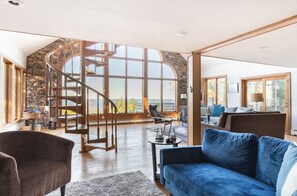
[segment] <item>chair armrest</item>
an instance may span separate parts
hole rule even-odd
[[[20,182],[17,169],[17,165],[15,159],[12,157],[4,153],[0,152],[0,195],[12,195],[19,196],[21,193]]]
[[[163,175],[164,166],[166,165],[173,164],[180,164],[193,163],[197,163],[203,161],[201,146],[194,146],[192,147],[185,147],[169,148],[161,149],[160,152],[160,181],[164,186],[165,182]]]

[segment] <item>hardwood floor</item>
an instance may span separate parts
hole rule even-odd
[[[97,149],[87,153],[79,153],[80,147],[80,135],[68,134],[64,133],[64,129],[62,128],[55,130],[43,130],[41,131],[69,139],[75,142],[75,145],[73,150],[72,165],[72,177],[71,181],[76,181],[89,180],[94,178],[112,175],[126,172],[139,170],[147,176],[151,180],[167,195],[170,195],[163,187],[161,184],[154,182],[153,175],[151,144],[147,140],[155,137],[155,133],[149,131],[144,128],[155,127],[155,124],[149,123],[143,123],[141,124],[136,124],[118,125],[118,154],[113,150],[106,152],[103,150]],[[169,146],[157,146],[156,149],[158,163],[159,161],[159,149],[162,147],[171,147]],[[186,146],[186,143],[182,142],[179,146]],[[91,130],[91,134],[93,132],[96,130]]]
[[[94,178],[127,172],[140,170],[142,172],[151,180],[167,195],[170,195],[159,183],[155,183],[153,177],[151,146],[147,141],[151,138],[155,138],[155,133],[149,131],[144,128],[155,127],[155,124],[149,123],[144,123],[140,124],[136,124],[118,125],[118,154],[114,150],[106,152],[103,150],[94,150],[88,153],[79,153],[80,147],[80,135],[69,134],[65,134],[63,128],[55,130],[44,130],[42,131],[69,139],[75,142],[75,145],[73,150],[72,167],[72,177],[71,181],[76,181],[89,180]],[[297,136],[286,136],[284,139],[297,142]],[[159,149],[162,147],[171,147],[169,146],[157,146],[157,159],[159,159]],[[179,146],[186,146],[186,143],[182,142]],[[92,128],[91,132],[96,132]],[[179,124],[179,121],[174,123]]]

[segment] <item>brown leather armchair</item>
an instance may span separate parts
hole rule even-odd
[[[56,189],[61,188],[61,195],[65,195],[65,185],[71,180],[71,163],[72,151],[74,144],[72,141],[55,136],[43,133],[31,131],[15,131],[11,132],[6,132],[0,133],[0,196],[39,196],[47,194]]]

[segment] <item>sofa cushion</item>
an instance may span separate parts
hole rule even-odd
[[[165,187],[174,195],[196,196],[223,195],[229,196],[232,195],[236,196],[240,195],[244,196],[251,195],[265,196],[274,195],[275,193],[274,187],[272,187],[255,179],[222,167],[209,163],[198,163],[194,164],[177,164],[167,165],[164,167]]]
[[[66,177],[67,170],[66,168],[66,164],[62,163],[63,162],[52,161],[41,159],[36,159],[36,160],[24,163],[18,166],[19,178],[20,178],[22,193],[23,196],[38,195],[45,195],[51,191],[56,189],[67,180]],[[36,188],[35,184],[39,184],[38,189]],[[34,192],[31,191],[34,190]]]
[[[249,176],[255,176],[255,170],[257,151],[257,136],[253,134],[249,133],[235,133],[226,131],[207,129],[204,134],[202,146],[203,157],[210,162],[215,164],[229,169]]]
[[[297,146],[293,143],[291,144],[290,144],[285,154],[283,159],[282,166],[281,166],[277,181],[276,194],[277,196],[286,195],[297,195]]]
[[[214,105],[213,107],[213,111],[212,116],[219,117],[224,111],[225,107],[223,106],[218,105]]]
[[[284,155],[290,143],[290,142],[275,138],[268,136],[264,136],[259,138],[258,145],[258,153],[256,171],[256,177],[257,179],[274,187],[276,187],[276,183],[279,171],[280,170]]]
[[[252,108],[242,107],[238,107],[236,111],[234,112],[239,113],[251,112],[254,110]]]
[[[226,128],[225,127],[226,122],[228,115],[231,113],[223,112],[220,117],[218,123],[218,127],[222,128]]]
[[[237,110],[238,107],[225,107],[225,108],[224,112],[233,113]]]

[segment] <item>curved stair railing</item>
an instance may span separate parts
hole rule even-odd
[[[54,50],[48,53],[45,58],[46,66],[46,94],[47,106],[49,106],[49,120],[58,123],[58,125],[64,124],[65,128],[65,133],[80,134],[81,136],[81,152],[87,152],[94,149],[103,149],[107,151],[114,149],[117,153],[117,106],[107,97],[93,88],[85,84],[85,79],[87,74],[94,74],[87,68],[91,64],[98,66],[105,66],[109,56],[115,53],[115,46],[110,44],[101,44],[101,47],[97,47],[95,42],[76,42]],[[67,73],[63,72],[64,63],[66,59],[75,55],[80,55],[81,59],[81,73]],[[92,50],[86,47],[92,45],[95,46]],[[95,126],[96,134],[93,134]],[[93,128],[90,130],[90,125]]]

